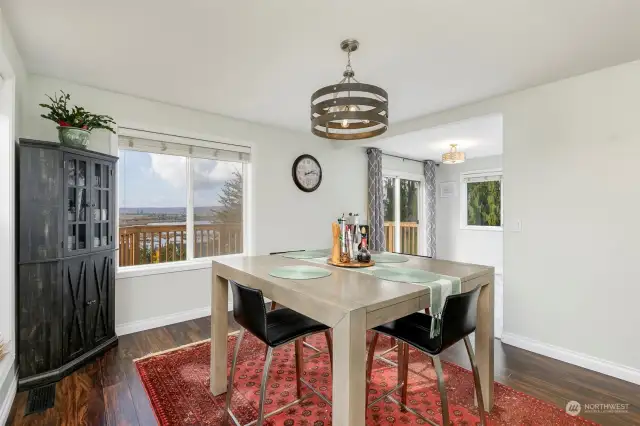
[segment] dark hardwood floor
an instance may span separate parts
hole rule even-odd
[[[208,317],[119,337],[119,346],[91,364],[58,382],[55,407],[40,414],[34,414],[24,417],[27,393],[23,392],[16,396],[9,419],[8,425],[154,425],[156,422],[145,392],[140,382],[132,360],[148,354],[210,338],[210,321]],[[573,400],[583,403],[615,403],[630,404],[628,414],[580,414],[584,417],[604,425],[640,425],[640,387],[629,383],[506,345],[496,340],[495,369],[496,380],[515,389],[556,405],[563,409],[568,401]],[[442,355],[444,359],[469,368],[463,344],[451,348]],[[230,319],[230,328],[237,329],[237,325]]]

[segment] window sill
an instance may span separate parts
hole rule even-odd
[[[174,262],[161,264],[145,265],[131,266],[118,268],[116,275],[116,280],[130,278],[170,273],[174,273],[195,270],[206,269],[210,269],[212,265],[212,261],[216,259],[220,259],[238,257],[244,256],[244,254],[233,254],[229,255],[201,258],[188,261]]]
[[[491,226],[470,226],[466,225],[468,226],[461,226],[461,230],[483,231],[501,232],[503,231],[503,227]]]

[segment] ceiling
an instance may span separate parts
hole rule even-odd
[[[339,80],[347,58],[338,46],[342,38],[358,37],[362,45],[352,58],[358,80],[382,86],[389,92],[391,124],[466,103],[640,58],[640,1],[626,0],[404,0],[400,1],[328,0],[313,2],[294,0],[263,1],[253,0],[218,1],[188,0],[111,0],[107,2],[80,0],[0,0],[0,4],[29,72],[173,104],[267,124],[304,131],[309,129],[309,101],[312,91]]]
[[[458,150],[465,152],[466,159],[496,155],[501,155],[503,143],[502,132],[502,115],[494,114],[466,120],[432,128],[407,133],[376,141],[370,145],[381,149],[385,153],[418,160],[432,160],[440,162],[442,158],[442,154],[450,150],[450,144],[457,144]]]

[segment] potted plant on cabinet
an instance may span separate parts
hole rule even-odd
[[[69,108],[70,95],[61,90],[61,95],[54,94],[54,97],[47,95],[52,104],[39,104],[40,106],[49,110],[47,114],[42,114],[41,117],[53,121],[58,124],[58,132],[59,140],[62,144],[76,148],[86,149],[92,129],[103,129],[116,133],[111,126],[115,124],[113,118],[107,115],[99,115],[88,112],[82,107],[75,106]]]

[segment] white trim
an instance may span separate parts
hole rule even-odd
[[[459,228],[462,230],[478,231],[482,231],[502,232],[504,228],[501,226],[483,226],[467,225],[463,225]]]
[[[4,424],[7,423],[11,408],[16,395],[17,390],[18,376],[17,377],[17,370],[11,379],[11,383],[8,390],[7,396],[2,403],[0,407],[0,424]],[[11,363],[15,362],[12,358]],[[5,380],[9,379],[7,377]],[[2,385],[0,383],[0,388]]]
[[[501,339],[503,343],[575,365],[597,372],[636,384],[640,385],[640,370],[630,367],[574,351],[510,333],[504,332]]]
[[[394,246],[395,252],[400,252],[401,244],[401,226],[400,222],[401,210],[401,204],[400,200],[401,196],[400,181],[401,177],[395,175],[394,180]]]
[[[424,175],[399,171],[388,169],[383,169],[383,176],[385,176],[409,180],[424,182]]]
[[[243,253],[250,256],[255,255],[253,243],[254,215],[253,217],[254,205],[253,194],[252,189],[254,184],[253,179],[252,167],[251,163],[243,163],[242,169],[243,179],[243,198],[244,202],[243,211]]]
[[[117,335],[120,336],[146,330],[200,318],[209,316],[211,313],[211,306],[206,306],[206,307],[170,314],[163,316],[154,317],[117,325],[115,329]]]
[[[172,143],[177,144],[194,146],[246,153],[252,152],[250,146],[228,143],[224,143],[204,138],[196,138],[189,136],[183,136],[178,134],[136,129],[128,127],[120,126],[118,129],[118,136],[150,140]]]
[[[499,167],[494,169],[489,169],[465,172],[460,173],[460,185],[459,189],[460,211],[460,230],[466,230],[483,231],[502,232],[504,228],[504,205],[503,182],[503,171]],[[467,182],[465,182],[465,178],[472,177],[484,177],[487,176],[500,176],[501,187],[500,220],[501,226],[485,226],[467,225]]]
[[[224,259],[244,256],[243,252],[238,254],[224,255],[220,256],[200,258],[192,260],[154,264],[141,265],[122,267],[119,268],[116,273],[116,279],[130,278],[144,276],[178,272],[202,269],[210,269],[212,265],[211,262],[215,259]]]
[[[187,251],[186,258],[189,260],[194,260],[195,244],[194,212],[194,190],[195,188],[194,183],[192,157],[186,157],[187,174],[186,178],[187,188],[186,223],[187,247]]]

